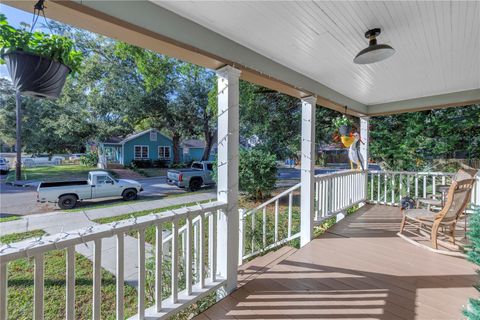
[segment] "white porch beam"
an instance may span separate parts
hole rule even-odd
[[[219,275],[227,280],[225,290],[228,294],[237,288],[238,249],[239,241],[238,182],[239,154],[239,84],[240,70],[234,68],[228,65],[217,70],[218,84],[218,158],[217,162],[218,168],[217,199],[228,204],[226,213],[219,213],[217,223],[217,271]]]
[[[394,114],[427,110],[461,106],[466,106],[471,104],[480,103],[480,89],[469,90],[431,96],[398,101],[387,103],[373,105],[369,105],[366,114],[372,116]]]
[[[301,141],[301,226],[300,245],[303,246],[309,243],[313,237],[314,215],[314,168],[316,152],[315,147],[315,115],[317,98],[313,96],[310,96],[302,99]]]
[[[370,136],[369,127],[369,117],[360,117],[360,136],[361,140],[360,147],[360,153],[363,160],[363,168],[364,170],[368,170],[369,147],[369,134]]]

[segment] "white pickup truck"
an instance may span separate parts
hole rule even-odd
[[[137,197],[137,193],[143,191],[142,185],[138,182],[133,180],[119,179],[114,179],[106,171],[91,171],[88,176],[88,180],[80,181],[43,182],[40,183],[37,189],[37,202],[43,203],[48,202],[53,203],[57,203],[61,209],[71,209],[75,207],[78,201],[89,199],[93,199],[111,197],[121,197],[125,200],[135,200]]]

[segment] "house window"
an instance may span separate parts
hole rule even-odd
[[[158,149],[158,157],[160,160],[164,160],[172,158],[171,157],[171,148],[168,146],[159,146]]]
[[[136,145],[134,148],[134,158],[137,159],[147,159],[149,158],[148,153],[149,155],[148,146],[142,145]]]
[[[157,132],[155,131],[150,131],[150,141],[157,141]]]

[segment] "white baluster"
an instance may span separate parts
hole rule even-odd
[[[178,302],[178,265],[179,261],[178,238],[178,220],[174,220],[172,223],[172,231],[171,264],[171,299],[174,304]]]
[[[243,264],[243,258],[245,250],[245,246],[244,242],[245,238],[244,221],[245,210],[241,209],[239,211],[239,258],[238,256],[239,261],[238,262],[239,266]]]
[[[7,306],[8,286],[8,276],[7,271],[8,267],[8,263],[0,261],[0,320],[6,320],[8,315],[7,310]]]
[[[266,231],[267,226],[267,222],[266,207],[263,207],[262,214],[262,238],[263,248],[265,248],[267,242],[266,237],[267,229]]]
[[[101,239],[96,239],[93,246],[94,248],[93,271],[93,295],[92,318],[95,320],[100,320],[101,302],[101,243],[102,245]]]
[[[187,295],[191,295],[192,293],[192,247],[193,235],[192,220],[191,216],[187,216],[186,223],[187,223],[186,236],[185,259],[185,269],[186,285],[186,289]]]
[[[155,304],[157,312],[161,312],[162,308],[162,275],[163,253],[163,227],[162,223],[156,224],[155,252]]]
[[[199,222],[199,260],[199,285],[202,290],[205,286],[205,264],[204,260],[205,254],[205,238],[204,233],[205,214],[202,212],[200,216],[201,218]]]
[[[116,260],[116,320],[124,320],[124,235],[125,234],[121,233],[117,235]]]
[[[275,222],[274,231],[274,241],[275,243],[278,242],[278,233],[279,215],[279,202],[278,198],[275,202],[275,207],[274,218]]]
[[[66,249],[66,319],[71,320],[75,319],[75,246],[71,246]]]
[[[39,254],[34,256],[34,302],[33,319],[38,320],[42,320],[44,317],[44,257],[43,252]]]
[[[289,239],[291,237],[292,227],[292,216],[293,198],[293,192],[290,192],[288,196],[289,197],[288,204],[288,235]],[[265,242],[264,245],[265,247]],[[265,232],[264,233],[265,235]]]
[[[145,272],[146,274],[145,265],[145,229],[138,229],[138,280],[137,297],[138,301],[137,306],[138,319],[143,320],[145,317]]]

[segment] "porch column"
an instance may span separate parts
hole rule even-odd
[[[225,290],[227,294],[233,291],[237,286],[237,278],[239,231],[238,192],[239,143],[239,83],[240,71],[230,66],[226,66],[217,70],[218,84],[218,161],[218,165],[217,200],[228,204],[226,214],[222,212],[218,215],[217,226],[217,271],[220,276],[227,279]]]
[[[301,143],[301,226],[300,245],[303,246],[309,243],[313,237],[314,213],[314,169],[316,153],[315,146],[315,123],[316,97],[312,96],[302,98]]]
[[[368,170],[369,147],[369,117],[360,117],[360,136],[363,143],[364,144],[360,143],[360,153],[362,157],[363,161],[363,166],[364,170]]]

